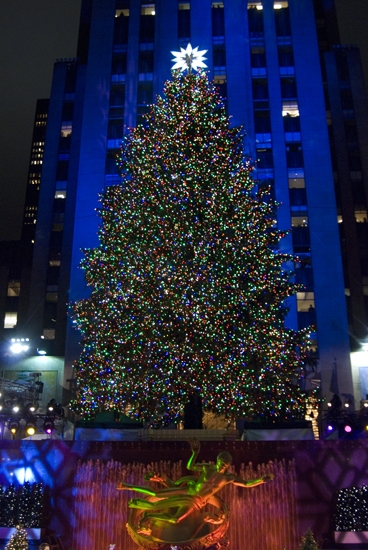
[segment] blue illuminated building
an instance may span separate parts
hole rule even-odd
[[[142,120],[142,116],[171,75],[172,51],[191,44],[205,50],[210,77],[216,82],[225,98],[234,125],[242,125],[246,128],[245,153],[257,162],[256,178],[272,186],[275,198],[279,201],[278,227],[291,230],[281,244],[282,248],[299,256],[296,278],[306,289],[298,294],[289,314],[288,324],[301,328],[316,322],[317,332],[313,335],[322,381],[322,394],[329,396],[333,364],[337,365],[340,391],[361,398],[358,372],[352,371],[350,362],[351,334],[355,343],[366,335],[368,272],[367,242],[360,246],[367,231],[367,168],[360,155],[368,134],[363,132],[368,117],[358,52],[353,48],[332,48],[339,41],[333,2],[322,0],[226,0],[222,1],[194,0],[187,2],[164,0],[148,3],[138,0],[82,0],[77,59],[58,60],[55,65],[48,114],[29,300],[30,329],[36,338],[42,333],[53,342],[54,355],[65,356],[64,384],[66,400],[79,338],[66,314],[67,304],[89,294],[79,265],[83,249],[97,246],[97,232],[100,221],[96,213],[99,193],[107,186],[119,183],[116,158],[124,132]],[[343,245],[341,250],[339,226]]]

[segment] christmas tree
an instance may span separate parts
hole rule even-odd
[[[78,392],[70,407],[82,417],[91,418],[100,410],[122,411],[157,426],[182,418],[184,405],[195,390],[202,395],[203,409],[234,418],[286,419],[304,416],[305,399],[296,382],[303,364],[307,331],[299,332],[286,328],[287,301],[298,289],[293,280],[293,258],[278,251],[278,242],[285,235],[276,228],[276,207],[267,190],[256,185],[252,179],[252,164],[243,158],[243,130],[231,127],[223,101],[205,73],[175,72],[147,116],[145,124],[133,129],[123,142],[121,158],[122,184],[108,188],[102,197],[100,243],[97,248],[86,250],[82,264],[87,282],[92,290],[91,296],[74,304],[74,322],[83,335],[83,351],[75,366]]]
[[[20,525],[16,525],[16,532],[12,534],[4,550],[28,550],[28,543],[26,530]]]
[[[299,550],[319,550],[319,547],[314,538],[313,533],[310,529],[308,529],[302,538],[302,541],[298,549]]]

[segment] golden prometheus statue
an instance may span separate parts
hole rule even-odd
[[[218,456],[215,464],[195,462],[200,449],[200,444],[198,440],[190,440],[192,452],[187,464],[187,469],[198,474],[181,478],[175,482],[166,476],[151,472],[144,478],[148,481],[154,481],[162,484],[164,488],[154,491],[149,487],[136,486],[121,482],[116,489],[123,490],[132,490],[145,494],[146,498],[132,499],[129,503],[130,513],[127,525],[127,529],[132,539],[142,548],[153,550],[196,550],[215,549],[228,544],[225,536],[229,523],[229,515],[227,505],[215,494],[229,483],[246,488],[250,488],[265,483],[273,478],[272,474],[253,480],[245,480],[227,471],[232,462],[232,456],[227,452],[221,452]]]

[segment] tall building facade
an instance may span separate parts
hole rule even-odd
[[[29,311],[35,338],[42,334],[53,343],[55,355],[65,355],[64,388],[73,377],[72,364],[79,351],[79,337],[67,315],[67,304],[89,295],[80,266],[83,249],[97,245],[99,195],[106,187],[120,182],[116,160],[123,134],[137,124],[171,75],[172,51],[191,44],[205,50],[210,78],[217,83],[234,125],[243,125],[246,130],[245,154],[256,162],[256,176],[260,183],[270,185],[280,206],[277,221],[279,229],[291,231],[281,243],[282,249],[299,257],[295,277],[305,287],[291,304],[288,325],[302,328],[314,323],[317,328],[312,337],[318,357],[323,396],[329,397],[333,368],[337,366],[340,391],[359,399],[359,377],[351,370],[349,332],[344,275],[337,215],[342,216],[347,231],[348,216],[337,211],[335,163],[340,155],[331,156],[330,141],[339,130],[327,124],[326,101],[336,90],[336,51],[331,49],[338,36],[333,7],[327,0],[250,0],[194,0],[190,2],[159,0],[150,3],[139,0],[82,0],[77,59],[56,61],[48,114],[29,298]],[[329,111],[334,118],[341,106],[330,99]],[[362,292],[366,275],[363,269],[358,275]],[[342,195],[338,195],[340,208],[348,208]],[[352,282],[356,267],[353,259],[349,274]],[[363,322],[364,306],[357,304]],[[347,244],[344,254],[351,253]]]

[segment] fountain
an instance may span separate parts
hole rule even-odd
[[[135,495],[129,491],[117,491],[116,486],[122,481],[133,486],[146,485],[145,477],[152,471],[161,473],[174,480],[181,478],[185,469],[181,462],[160,461],[147,465],[136,463],[124,465],[112,460],[105,463],[98,461],[80,462],[76,473],[74,503],[72,518],[72,546],[80,550],[96,550],[107,549],[110,544],[116,544],[116,550],[137,550],[137,546],[143,546],[139,538],[134,542],[126,527],[129,520],[129,500]],[[292,549],[297,547],[301,536],[298,530],[296,507],[296,486],[294,461],[273,461],[254,468],[252,464],[243,465],[237,475],[244,479],[254,479],[273,474],[275,479],[266,485],[262,485],[253,490],[248,491],[231,484],[221,489],[220,496],[228,506],[230,513],[229,527],[226,534],[230,549],[265,550]],[[152,490],[157,490],[157,484],[151,483]],[[137,513],[133,510],[131,514]]]

